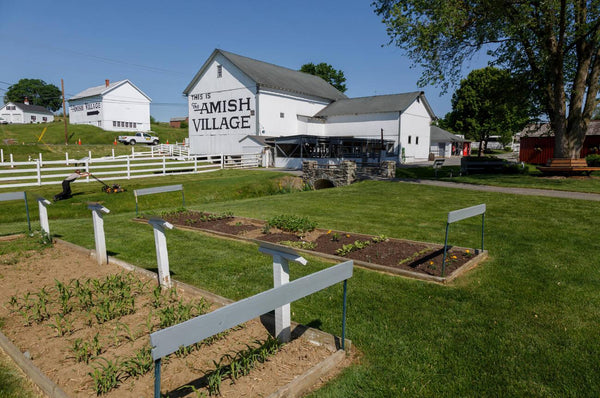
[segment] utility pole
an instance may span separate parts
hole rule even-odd
[[[62,78],[61,79],[62,96],[63,110],[63,114],[65,130],[65,145],[68,145],[68,138],[67,121],[66,117],[67,117],[65,105],[65,101],[64,82]]]

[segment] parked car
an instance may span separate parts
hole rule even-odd
[[[0,124],[8,124],[8,121],[5,119],[1,117],[0,118]]]
[[[117,140],[122,143],[126,145],[146,144],[155,145],[159,144],[159,138],[148,133],[139,132],[134,135],[119,136]]]

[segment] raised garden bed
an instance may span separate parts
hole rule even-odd
[[[377,236],[314,228],[308,220],[294,217],[287,221],[287,226],[296,232],[291,232],[281,225],[278,227],[271,224],[279,224],[270,220],[271,226],[267,221],[237,217],[227,213],[221,214],[212,214],[186,210],[161,214],[162,218],[179,227],[205,231],[223,236],[246,240],[263,241],[290,246],[302,251],[308,252],[337,261],[354,260],[357,265],[386,272],[443,283],[455,278],[463,272],[475,266],[487,257],[487,252],[470,248],[450,247],[446,257],[445,275],[442,277],[443,245]]]
[[[177,282],[176,289],[159,291],[155,274],[124,264],[120,266],[112,263],[100,266],[90,256],[89,250],[62,243],[39,251],[0,255],[0,272],[2,287],[0,291],[1,346],[30,374],[40,375],[46,391],[51,390],[51,396],[63,396],[60,389],[70,397],[91,397],[100,394],[109,397],[153,397],[153,364],[150,352],[148,333],[214,309],[228,300]],[[296,335],[304,335],[282,346],[271,338],[268,329],[269,318],[253,320],[163,359],[162,376],[162,393],[169,397],[190,397],[216,395],[220,392],[224,396],[268,396],[283,390],[292,392],[292,396],[326,375],[315,373],[317,369],[338,367],[345,354],[336,350],[333,336],[299,326],[295,328]],[[22,353],[29,359],[14,358]],[[237,367],[228,366],[237,359]],[[124,267],[137,272],[126,271]]]

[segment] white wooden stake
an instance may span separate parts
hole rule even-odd
[[[172,288],[172,282],[170,277],[168,253],[164,228],[173,229],[173,225],[168,222],[161,219],[151,219],[147,222],[153,226],[155,242],[158,271],[159,282],[162,287],[168,288]]]
[[[103,217],[102,213],[108,213],[111,211],[98,203],[88,204],[88,209],[92,210],[96,250],[96,257],[99,265],[106,264],[108,263],[108,258],[106,248],[104,228]]]
[[[289,283],[289,261],[293,261],[303,265],[307,265],[307,260],[300,256],[293,250],[265,243],[261,243],[258,251],[273,256],[273,271],[274,287],[279,287],[285,284]],[[286,304],[275,309],[275,335],[281,342],[288,343],[291,339],[291,327],[290,304]]]
[[[51,204],[51,202],[44,198],[41,197],[37,198],[37,199],[39,207],[39,218],[42,231],[45,233],[49,236],[50,234],[49,224],[48,219],[47,206]]]

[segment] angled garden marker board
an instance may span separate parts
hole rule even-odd
[[[289,281],[289,260],[303,265],[307,265],[307,260],[300,256],[297,252],[290,248],[282,247],[278,245],[262,242],[259,247],[259,251],[265,254],[273,256],[273,270],[274,288],[290,282]],[[290,303],[275,309],[275,335],[281,342],[286,343],[291,340],[291,328]]]
[[[138,216],[138,197],[140,196],[159,193],[164,193],[168,192],[181,191],[182,195],[182,207],[185,207],[185,201],[182,183],[177,185],[163,186],[134,190],[134,195],[136,203],[136,216]]]
[[[0,202],[5,201],[18,200],[23,199],[25,203],[26,214],[29,232],[31,232],[31,228],[29,211],[26,192],[22,191],[18,192],[16,192],[0,193]]]
[[[152,355],[155,362],[155,397],[160,398],[161,358],[174,352],[183,346],[188,346],[271,311],[275,309],[343,281],[344,282],[343,299],[342,333],[341,342],[344,350],[346,309],[347,280],[353,276],[353,261],[350,260],[271,289],[184,322],[158,331],[151,334]]]
[[[96,203],[88,203],[88,209],[92,211],[96,252],[97,261],[99,265],[106,264],[108,263],[108,257],[106,248],[104,226],[104,222],[102,213],[108,213],[111,211],[100,204]]]
[[[149,224],[153,226],[155,242],[157,261],[159,285],[166,288],[171,288],[172,284],[170,276],[168,252],[164,228],[173,229],[173,225],[166,221],[157,218],[153,218],[148,221]]]
[[[47,207],[52,203],[46,199],[42,197],[38,197],[37,199],[39,210],[39,215],[41,230],[48,235],[50,235]]]
[[[484,251],[484,226],[485,218],[486,206],[487,205],[483,204],[478,205],[453,211],[448,213],[446,228],[445,238],[443,259],[442,266],[442,276],[446,275],[445,274],[445,268],[448,242],[449,224],[468,218],[479,215],[482,215],[481,244],[481,250]]]

